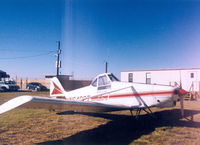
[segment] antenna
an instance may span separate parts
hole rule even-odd
[[[107,48],[107,52],[105,53],[107,53],[105,65],[105,73],[109,72],[108,71],[108,66],[109,54],[109,48]]]
[[[105,67],[105,73],[109,72],[108,71],[108,62],[106,60]]]

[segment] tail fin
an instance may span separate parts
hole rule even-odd
[[[65,96],[66,92],[62,86],[59,80],[55,77],[51,79],[50,86],[50,96],[54,97],[59,96]]]

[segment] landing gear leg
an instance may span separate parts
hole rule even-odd
[[[145,108],[143,110],[148,114],[153,114],[153,113],[149,107],[147,111]]]
[[[152,110],[148,107],[147,108],[143,108],[143,109],[146,113],[150,115],[154,118],[156,118],[153,114]]]
[[[136,113],[135,119],[139,119],[138,118],[142,109],[138,109],[137,108]],[[134,116],[133,111],[133,109],[130,109],[131,116]]]
[[[143,109],[140,108],[136,110],[135,120],[136,119],[138,119],[140,114],[142,110],[153,117],[156,118],[153,114],[152,110],[148,107],[146,108],[141,108]],[[130,109],[131,116],[134,116],[133,111],[133,109]]]
[[[135,116],[133,114],[133,109],[130,109],[131,116]]]
[[[140,115],[141,109],[137,109],[135,118],[138,119],[139,115]]]

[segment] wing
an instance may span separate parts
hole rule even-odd
[[[15,108],[23,107],[24,108],[35,108],[35,109],[39,108],[58,111],[68,111],[70,110],[82,112],[106,112],[111,111],[124,110],[128,109],[128,108],[121,106],[116,106],[99,103],[94,102],[78,101],[72,101],[61,99],[49,98],[45,97],[27,96],[19,96],[1,105],[0,106],[0,114],[4,113],[11,110]]]

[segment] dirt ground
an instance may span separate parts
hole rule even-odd
[[[92,145],[100,144],[107,145],[118,145],[139,144],[143,145],[150,144],[162,144],[169,145],[173,144],[188,145],[186,144],[195,145],[200,144],[200,101],[185,101],[185,119],[180,117],[179,102],[175,108],[156,109],[158,108],[153,108],[154,117],[147,115],[143,112],[137,120],[131,116],[129,111],[122,111],[107,113],[96,113],[66,112],[59,113],[41,109],[15,109],[0,116],[0,144],[34,144],[49,145],[53,144],[80,145],[85,145],[83,144]],[[48,96],[49,92],[14,92],[12,93],[0,93],[0,104],[1,104],[8,100],[17,96],[24,95]]]

